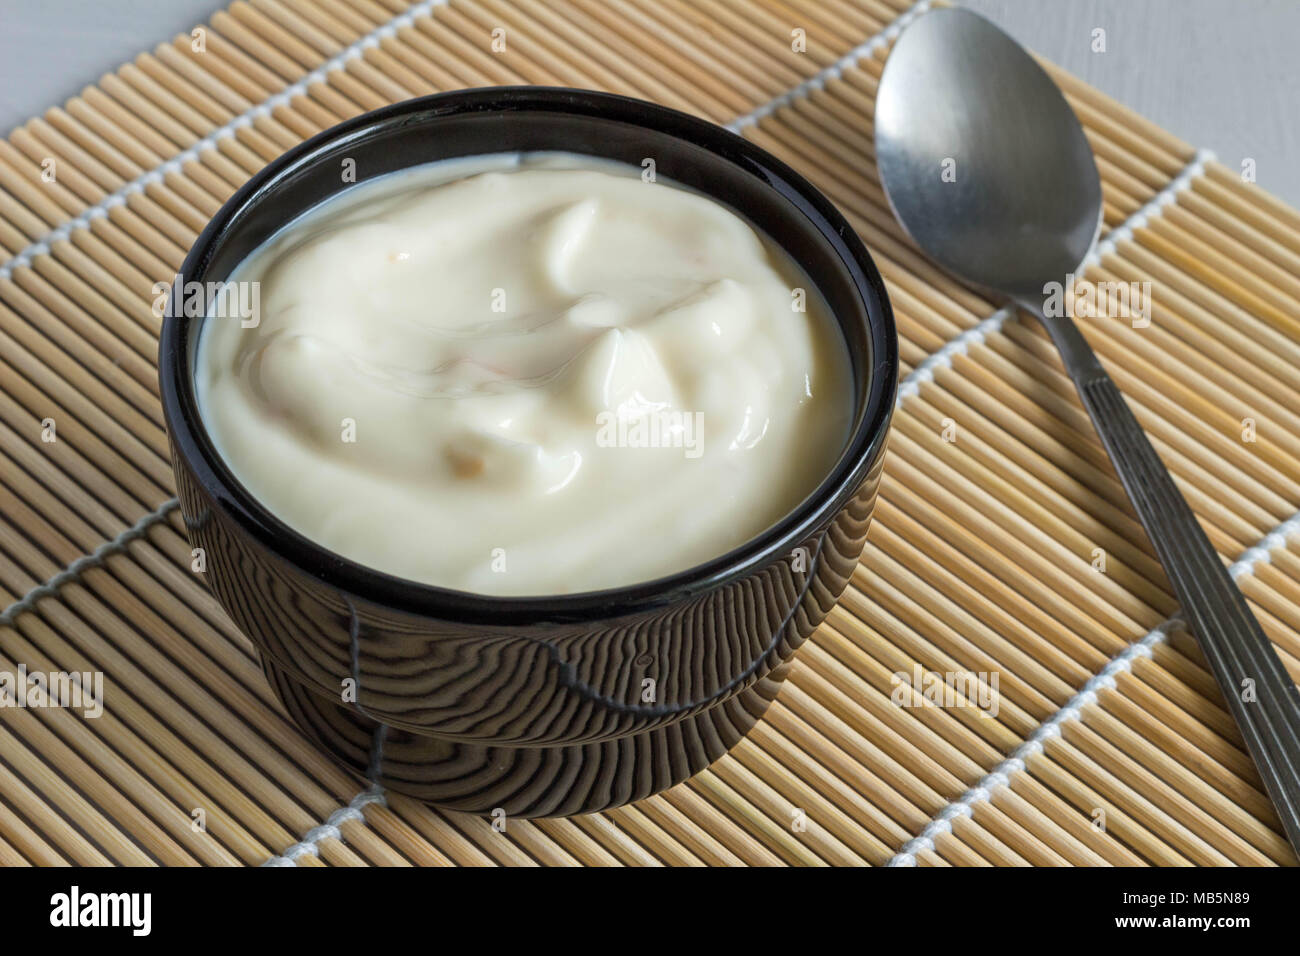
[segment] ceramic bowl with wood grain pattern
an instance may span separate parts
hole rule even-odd
[[[514,816],[566,815],[607,809],[648,796],[699,772],[740,740],[775,698],[794,654],[838,600],[860,558],[877,493],[899,369],[896,334],[883,283],[864,245],[831,203],[799,175],[749,141],[704,120],[626,97],[559,88],[505,87],[458,91],[396,104],[343,123],[290,150],[256,175],[226,203],[198,239],[182,267],[185,282],[221,282],[284,224],[339,192],[340,159],[352,158],[360,181],[434,161],[502,152],[559,150],[637,165],[652,154],[662,175],[738,212],[792,256],[825,298],[849,356],[852,408],[844,448],[811,495],[763,533],[705,564],[637,585],[550,597],[489,596],[413,582],[355,562],[298,534],[249,493],[219,454],[200,414],[194,377],[202,317],[186,316],[175,297],[162,328],[159,369],[178,493],[191,541],[206,554],[206,584],[258,650],[268,679],[303,732],[365,779],[444,807]],[[657,687],[652,703],[642,699],[647,678]]]

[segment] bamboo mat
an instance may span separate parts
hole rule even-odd
[[[873,92],[905,5],[897,0],[459,0],[407,7],[399,0],[248,0],[215,15],[202,33],[159,46],[0,141],[0,606],[0,671],[103,671],[105,714],[94,720],[70,709],[0,709],[0,862],[7,864],[952,864],[1294,864],[1232,721],[1195,645],[1179,625],[1169,587],[1043,331],[944,278],[904,239],[889,213],[873,167]],[[868,550],[844,599],[801,653],[777,704],[735,751],[686,784],[618,811],[565,820],[489,822],[369,791],[307,743],[277,705],[252,652],[195,575],[176,509],[156,382],[152,284],[170,279],[200,228],[241,182],[287,147],[341,119],[398,99],[463,86],[525,82],[595,87],[641,96],[730,125],[802,171],[844,209],[880,264],[897,314],[906,376]],[[1084,328],[1245,591],[1292,675],[1300,675],[1300,534],[1300,425],[1300,215],[1096,91],[1052,69],[1087,129],[1104,182],[1106,239],[1088,279],[1152,282],[1153,323],[1140,330],[1121,320],[1085,321]],[[997,716],[966,707],[895,706],[891,674],[923,670],[999,675]]]

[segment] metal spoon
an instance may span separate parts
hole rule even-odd
[[[1071,318],[1054,307],[1044,314],[1046,288],[1078,270],[1098,237],[1103,199],[1093,155],[1079,122],[1053,81],[1015,41],[977,14],[951,7],[926,13],[903,32],[886,62],[875,105],[875,140],[881,183],[900,223],[924,252],[962,280],[1005,296],[1041,320],[1055,344],[1169,578],[1240,729],[1293,847],[1300,849],[1300,694],[1235,584],[1122,397]]]

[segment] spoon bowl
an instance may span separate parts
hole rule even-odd
[[[886,194],[903,229],[939,264],[966,282],[1022,299],[1041,296],[1044,283],[1061,280],[1081,263],[1098,236],[1102,210],[1101,186],[1093,154],[1081,126],[1056,84],[1025,50],[986,19],[960,8],[943,8],[921,17],[900,36],[886,63],[875,107],[877,160]]]

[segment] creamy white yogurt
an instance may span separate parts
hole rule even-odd
[[[750,540],[794,509],[825,476],[844,446],[852,405],[846,348],[824,301],[789,257],[724,205],[664,181],[646,182],[637,168],[550,153],[541,157],[495,156],[431,164],[348,189],[288,226],[241,264],[231,281],[259,283],[257,323],[209,316],[201,342],[196,375],[201,415],[221,455],[250,493],[288,526],[353,561],[408,579],[487,595],[559,594],[634,584],[698,565]]]

